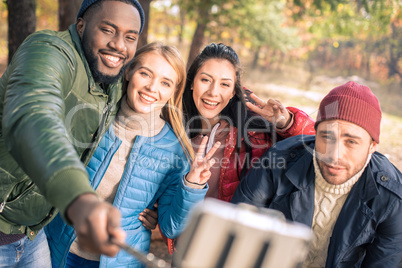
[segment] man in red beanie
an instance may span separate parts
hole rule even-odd
[[[316,136],[297,136],[278,143],[266,153],[241,182],[232,200],[233,203],[243,202],[279,210],[284,213],[287,219],[311,226],[314,236],[309,253],[303,267],[400,267],[402,260],[402,173],[390,163],[386,157],[376,151],[380,133],[381,110],[378,100],[368,87],[353,82],[349,82],[330,91],[321,101],[315,125]]]

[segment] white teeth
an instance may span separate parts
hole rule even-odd
[[[105,55],[104,57],[110,61],[114,62],[112,63],[117,63],[120,59],[121,58],[109,55]]]
[[[146,100],[152,102],[156,101],[156,99],[149,96],[145,95],[141,93],[139,95]]]
[[[202,100],[203,102],[209,105],[216,106],[218,105],[218,102],[211,102],[206,100]]]

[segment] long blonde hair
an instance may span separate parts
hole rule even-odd
[[[182,100],[186,79],[186,71],[184,62],[177,48],[173,46],[165,45],[160,42],[154,42],[146,45],[137,50],[132,63],[129,68],[132,68],[141,62],[145,55],[152,52],[161,55],[174,69],[178,77],[178,79],[175,93],[168,101],[161,111],[161,117],[172,126],[173,130],[179,141],[188,159],[191,160],[194,158],[194,152],[190,141],[186,133],[183,125]],[[123,88],[126,89],[127,85]]]

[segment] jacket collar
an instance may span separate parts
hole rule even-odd
[[[79,54],[87,74],[89,86],[89,92],[94,95],[100,95],[106,97],[108,96],[109,86],[104,89],[97,83],[94,80],[92,74],[85,56],[84,51],[81,44],[81,40],[78,33],[76,29],[76,24],[73,24],[69,26],[69,31],[73,42],[77,52]]]
[[[313,185],[314,187],[314,182],[315,176],[308,176],[311,172],[314,174],[313,158],[314,142],[305,148],[302,152],[290,152],[290,158],[298,158],[294,165],[287,170],[285,174],[290,181],[294,186],[300,190],[308,187]]]

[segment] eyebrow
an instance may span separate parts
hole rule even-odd
[[[354,135],[353,135],[349,133],[346,133],[342,134],[342,137],[345,137],[357,139],[361,140],[361,137]],[[320,133],[318,134],[328,134],[335,135],[334,131],[323,130],[318,132]]]
[[[361,137],[353,135],[349,133],[345,133],[341,136],[352,138],[357,139],[359,139],[360,141]]]
[[[103,20],[102,23],[106,24],[116,29],[120,28],[119,27],[113,23],[109,22],[110,21]],[[139,31],[135,30],[129,30],[128,33],[133,33],[138,35],[139,33]]]
[[[138,70],[142,69],[146,69],[147,70],[153,74],[154,72],[152,70],[145,66],[141,66]],[[167,77],[163,77],[163,79],[167,80],[174,84],[174,81],[171,79]]]
[[[209,74],[204,72],[202,72],[200,73],[208,76],[212,78],[213,78],[212,75]],[[222,78],[222,80],[226,80],[233,81],[231,78]]]

